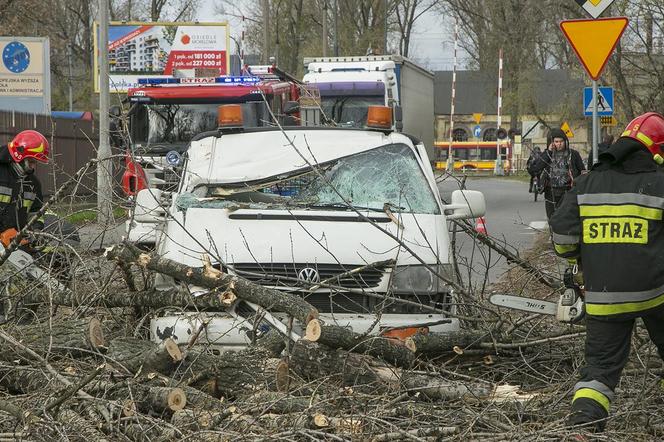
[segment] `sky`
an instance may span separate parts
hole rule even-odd
[[[431,70],[452,70],[454,57],[453,26],[453,21],[448,19],[446,24],[441,23],[442,18],[430,10],[416,22],[409,51],[409,57],[415,61]],[[203,1],[200,7],[196,18],[200,21],[225,21],[229,23],[231,35],[237,38],[241,33],[241,22],[238,18],[216,14],[214,2],[210,1]],[[459,51],[458,70],[463,67],[464,61],[462,51]],[[351,55],[364,55],[362,54],[347,54]],[[233,45],[231,51],[235,50]],[[247,0],[237,0],[241,2]]]

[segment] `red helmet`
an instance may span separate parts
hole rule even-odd
[[[621,136],[633,138],[643,144],[654,156],[658,155],[664,158],[664,152],[662,149],[664,146],[664,117],[656,112],[648,112],[633,119],[627,126]]]
[[[8,145],[8,149],[13,160],[18,163],[27,158],[33,158],[38,161],[46,163],[48,162],[49,144],[46,138],[41,133],[34,130],[24,130],[15,136],[13,140]]]

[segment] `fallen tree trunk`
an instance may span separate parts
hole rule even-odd
[[[233,397],[242,396],[251,391],[258,389],[279,389],[280,385],[286,384],[287,380],[282,379],[284,373],[277,368],[282,360],[267,357],[265,352],[250,348],[239,352],[229,351],[216,355],[195,349],[190,350],[178,371],[182,374],[184,384],[193,386],[214,396],[228,396]]]
[[[317,342],[332,348],[339,348],[350,351],[360,353],[365,353],[382,359],[389,363],[400,367],[407,368],[411,367],[415,359],[414,353],[399,340],[374,336],[363,336],[343,327],[323,324],[320,320],[311,320],[307,326],[305,334],[305,338],[312,342]]]
[[[215,296],[221,297],[222,303],[229,307],[236,297],[259,305],[272,312],[286,312],[305,325],[311,320],[318,317],[318,311],[299,296],[295,296],[276,290],[267,288],[249,281],[243,278],[226,274],[208,265],[198,268],[191,267],[151,254],[146,253],[127,242],[113,247],[106,252],[108,259],[126,263],[133,263],[147,269],[168,275],[192,284],[215,290],[203,297]]]
[[[411,350],[416,355],[425,355],[431,357],[440,355],[452,351],[458,352],[468,347],[475,346],[479,344],[484,339],[485,341],[488,333],[469,330],[461,330],[456,332],[442,333],[433,333],[423,334],[419,333],[405,340],[405,346]]]
[[[494,390],[493,385],[467,382],[453,381],[442,379],[438,376],[412,372],[389,366],[370,356],[357,354],[338,349],[334,350],[304,339],[297,342],[294,346],[289,364],[289,368],[302,377],[309,380],[319,379],[326,376],[335,376],[347,386],[359,386],[373,393],[395,391],[402,389],[414,392],[421,392],[433,399],[458,399],[464,397],[484,397],[490,395]]]
[[[151,341],[128,337],[126,338],[116,338],[110,342],[107,353],[107,357],[115,363],[126,369],[133,374],[155,372],[167,374],[171,373],[177,363],[183,360],[183,353],[173,339],[168,338],[157,344]]]
[[[22,345],[41,355],[50,354],[56,354],[64,356],[79,356],[89,351],[96,351],[105,344],[101,323],[98,319],[67,319],[54,320],[51,324],[45,323],[35,323],[27,325],[5,325],[3,331],[9,335],[16,337]],[[0,360],[14,360],[18,356],[30,358],[20,346],[16,346],[5,340],[0,340]]]

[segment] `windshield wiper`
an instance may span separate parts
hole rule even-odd
[[[365,206],[361,206],[339,202],[337,203],[332,203],[312,204],[308,204],[307,207],[314,208],[336,208],[350,210],[367,210],[377,212],[383,212],[382,208],[369,207]]]

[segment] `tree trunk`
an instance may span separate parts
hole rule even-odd
[[[37,323],[26,325],[5,325],[3,331],[19,340],[24,346],[28,347],[40,355],[51,354],[56,354],[64,356],[77,356],[84,355],[91,351],[96,351],[105,344],[101,324],[97,318],[92,319],[61,319],[50,324],[46,323]],[[20,348],[16,348],[5,340],[0,340],[0,360],[14,360],[18,356],[24,357],[23,352]],[[24,356],[30,360],[33,359],[28,355]]]
[[[107,251],[107,259],[128,263],[133,263],[150,270],[165,274],[188,283],[216,290],[203,297],[219,297],[222,305],[229,307],[236,297],[259,305],[270,311],[286,312],[305,325],[311,320],[318,317],[318,311],[300,297],[291,295],[277,290],[267,288],[251,282],[243,278],[222,273],[209,265],[197,268],[187,266],[168,259],[145,253],[134,246],[127,244],[115,246]]]
[[[403,342],[398,340],[373,336],[367,337],[357,334],[346,328],[333,325],[324,325],[320,320],[312,320],[307,326],[305,336],[306,339],[312,342],[318,342],[332,348],[338,348],[359,353],[365,353],[382,359],[392,364],[405,368],[409,368],[413,363],[415,358],[413,352],[405,346]]]
[[[108,358],[133,374],[154,372],[170,374],[175,367],[175,364],[183,360],[183,355],[179,347],[170,337],[158,344],[150,341],[133,338],[117,338],[110,342],[107,354]]]
[[[487,337],[487,333],[467,330],[461,330],[457,332],[443,333],[417,334],[405,340],[405,345],[416,355],[425,355],[429,357],[437,356],[452,351],[459,351],[479,343]]]

